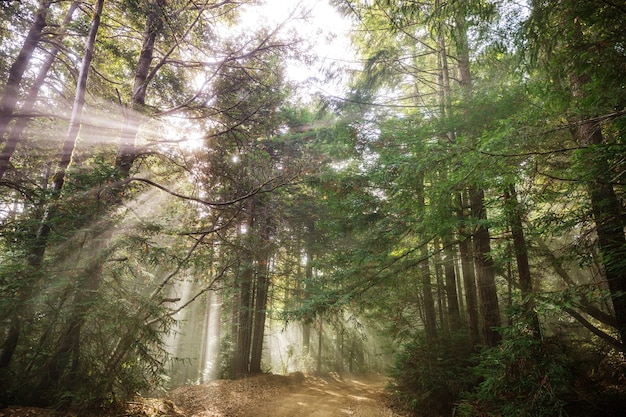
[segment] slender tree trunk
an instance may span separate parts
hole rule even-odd
[[[81,123],[82,115],[85,104],[86,87],[89,71],[95,48],[95,40],[99,29],[104,0],[97,0],[90,28],[80,69],[74,101],[68,131],[61,150],[55,173],[52,178],[52,196],[53,202],[49,204],[45,212],[36,238],[35,249],[31,256],[30,264],[36,267],[42,262],[51,226],[50,222],[56,210],[56,202],[59,198],[64,185],[67,170],[71,163]]]
[[[442,260],[439,252],[440,248],[439,238],[435,238],[433,242],[434,249],[433,258],[433,267],[435,279],[436,297],[436,306],[440,325],[443,330],[448,331],[449,329],[449,325],[447,313],[447,302],[445,293],[444,278],[444,274],[442,264]],[[427,251],[422,254],[422,257],[428,256]]]
[[[316,371],[318,375],[320,375],[322,371],[322,359],[323,337],[323,319],[322,315],[319,315],[318,322],[318,337],[317,362]]]
[[[474,255],[474,263],[476,267],[478,287],[478,297],[480,305],[480,313],[483,341],[487,346],[495,346],[500,340],[500,336],[496,329],[500,324],[500,319],[494,266],[491,254],[489,229],[486,224],[487,215],[484,203],[484,191],[476,185],[469,185],[469,196],[472,216],[476,222],[473,233]],[[455,15],[458,69],[458,81],[461,88],[463,100],[466,105],[472,101],[472,80],[470,66],[469,46],[467,36],[466,16],[462,10]]]
[[[605,156],[601,155],[601,150],[593,147],[603,143],[603,135],[599,125],[592,123],[585,123],[580,126],[577,133],[579,144],[588,147],[585,162],[589,171],[588,191],[597,234],[600,259],[612,298],[615,316],[622,343],[626,344],[626,240],[624,234],[624,226],[622,206],[611,184],[610,169]]]
[[[135,72],[133,90],[131,100],[131,110],[141,112],[145,105],[146,96],[150,72],[154,54],[154,50],[157,37],[163,31],[163,25],[162,12],[161,8],[163,4],[163,0],[154,0],[149,3],[149,10],[146,19],[142,45]],[[135,144],[140,125],[139,120],[132,114],[128,114],[121,135],[121,140],[116,159],[115,165],[123,178],[128,177],[132,165],[137,156]]]
[[[443,262],[446,287],[447,300],[449,323],[450,329],[454,331],[460,330],[461,326],[461,320],[459,306],[459,300],[456,285],[457,278],[454,260],[454,249],[452,243],[452,236],[448,235],[442,237],[443,241]],[[438,94],[438,100],[441,117],[449,116],[452,112],[451,91],[446,41],[442,30],[439,30],[437,36],[438,48],[439,83]],[[446,139],[452,142],[455,140],[455,134],[453,130],[446,133]],[[452,196],[450,196],[448,201],[443,204],[451,207]],[[447,173],[444,171],[442,181],[446,181]],[[436,0],[436,7],[440,8],[440,1]],[[447,218],[452,218],[452,212],[448,215],[446,211]],[[449,208],[444,207],[445,211]]]
[[[313,238],[315,231],[315,224],[313,220],[309,219],[307,226],[306,253],[307,262],[305,266],[304,300],[308,297],[309,291],[309,286],[313,278],[314,243]],[[303,354],[310,354],[311,323],[313,319],[312,317],[305,317],[302,323],[302,344]]]
[[[481,326],[483,341],[487,346],[494,346],[498,344],[501,338],[497,330],[501,323],[500,318],[497,291],[495,281],[495,272],[491,252],[489,231],[485,223],[487,218],[484,203],[484,196],[483,191],[474,187],[470,187],[470,201],[472,215],[478,223],[475,227],[473,235],[474,251],[474,263],[476,267],[478,287],[478,297],[480,305],[480,310]]]
[[[343,320],[341,316],[341,311],[338,315],[337,332],[336,336],[335,353],[335,372],[344,372],[343,361],[344,337],[344,331]]]
[[[261,365],[267,306],[268,295],[270,283],[269,273],[270,243],[270,230],[267,210],[263,210],[266,212],[263,220],[265,223],[259,236],[263,246],[260,250],[259,258],[257,262],[256,292],[255,303],[254,322],[250,366],[250,374],[261,374]]]
[[[0,99],[0,141],[3,141],[5,135],[8,130],[8,126],[13,117],[19,99],[21,82],[24,74],[27,68],[33,53],[37,47],[46,24],[46,20],[51,0],[41,0],[24,43],[16,59],[10,68],[8,78]]]
[[[266,316],[269,285],[269,278],[267,270],[267,260],[261,265],[259,265],[260,270],[257,278],[254,317],[253,332],[250,365],[250,374],[258,374],[262,372],[261,365]]]
[[[200,352],[201,350],[199,365],[199,379],[202,383],[205,382],[206,371],[208,362],[213,358],[209,359],[210,351],[210,333],[212,329],[210,325],[212,318],[212,305],[214,293],[213,291],[209,291],[206,296],[206,301],[204,304],[203,325],[202,330]]]
[[[231,325],[230,331],[232,346],[230,359],[229,376],[231,380],[237,378],[237,361],[239,329],[240,311],[242,307],[240,300],[240,294],[241,296],[239,277],[240,266],[238,266],[236,276],[234,277],[233,290],[233,294],[231,298]]]
[[[23,115],[15,120],[13,127],[11,128],[4,147],[0,153],[0,181],[3,177],[10,164],[10,160],[20,140],[21,136],[29,121],[29,118],[24,116],[33,111],[39,92],[47,77],[48,73],[54,62],[59,51],[58,45],[53,44],[52,48],[48,53],[44,61],[40,66],[38,74],[25,99],[20,111]],[[62,41],[65,30],[71,21],[74,13],[79,3],[73,1],[70,6],[62,25],[62,31],[58,38],[56,39],[57,43]],[[2,119],[0,116],[0,137],[2,137]]]
[[[104,0],[97,0],[87,40],[79,74],[69,129],[63,144],[56,170],[52,180],[52,200],[48,205],[43,215],[31,249],[26,260],[29,267],[36,273],[44,261],[45,250],[51,228],[50,223],[56,209],[56,204],[64,184],[66,171],[70,164],[79,130],[85,101],[87,79],[95,47],[95,40],[99,29]],[[19,307],[14,314],[8,333],[7,339],[9,343],[5,343],[0,356],[0,365],[7,366],[10,362],[19,339],[21,312],[22,307]],[[27,300],[33,288],[34,281],[30,287],[25,287],[22,293],[21,304]]]
[[[239,300],[240,302],[238,324],[235,374],[237,378],[250,374],[250,361],[253,325],[255,298],[255,286],[254,255],[252,248],[244,249],[244,253],[240,255],[243,259],[242,269],[239,279]],[[259,210],[258,203],[254,196],[247,201],[247,237],[254,236],[258,228],[257,221],[257,214]]]
[[[420,266],[420,279],[422,286],[424,305],[424,323],[426,335],[431,340],[435,338],[437,334],[436,316],[433,295],[432,296],[431,273],[429,263],[428,249],[425,243],[423,244],[420,250],[420,255],[421,259]],[[418,209],[424,209],[425,207],[423,177],[420,173],[417,182],[416,198]]]
[[[44,366],[40,383],[33,393],[33,400],[37,402],[37,398],[43,398],[53,385],[67,372],[76,373],[79,367],[81,330],[85,322],[87,313],[90,309],[93,299],[101,284],[102,252],[102,247],[100,239],[91,238],[92,253],[96,259],[92,260],[89,268],[85,271],[83,284],[78,287],[73,310],[69,318],[67,330],[61,338],[56,351]],[[56,172],[53,177],[52,191],[56,194],[55,200],[59,199],[65,182],[66,171],[71,164],[73,155],[81,124],[87,89],[87,79],[95,49],[95,40],[99,30],[104,0],[97,0],[92,20],[78,79],[77,88],[67,136],[63,144]],[[50,222],[56,208],[56,200],[45,213],[39,238],[47,241],[50,229]],[[66,369],[71,361],[71,369]],[[39,265],[44,259],[38,259]]]
[[[534,292],[528,256],[528,250],[523,230],[522,215],[520,208],[516,190],[514,185],[510,185],[505,192],[505,202],[507,208],[513,241],[513,245],[518,271],[520,288],[525,310],[525,314],[526,318],[529,322],[530,327],[536,337],[540,338],[541,334],[540,323],[535,308]]]
[[[240,277],[239,310],[237,338],[235,374],[237,378],[247,375],[249,372],[249,365],[251,342],[252,320],[252,315],[254,299],[253,294],[254,289],[253,284],[254,272],[250,264],[246,263]]]
[[[466,311],[465,307],[464,296],[463,297],[464,292],[462,280],[459,278],[462,276],[461,274],[459,256],[457,251],[456,261],[454,266],[455,268],[455,272],[457,279],[456,281],[457,285],[457,298],[459,305],[459,312],[461,324],[464,329],[466,323],[464,312]]]
[[[476,280],[474,268],[471,240],[471,236],[466,232],[465,227],[466,218],[463,199],[460,193],[458,197],[459,201],[459,240],[458,244],[461,261],[461,267],[465,292],[466,307],[470,340],[470,343],[474,346],[478,344],[480,340],[478,303],[477,297]]]
[[[461,328],[461,324],[458,295],[457,291],[456,274],[454,262],[454,253],[452,244],[449,238],[444,239],[444,256],[443,261],[447,302],[450,330],[455,331],[459,331]]]
[[[585,121],[580,123],[574,134],[579,145],[586,148],[583,168],[587,183],[588,192],[597,233],[600,259],[611,295],[619,333],[623,344],[626,345],[626,239],[624,233],[625,222],[622,204],[618,198],[611,182],[611,171],[606,156],[602,154],[601,146],[604,142],[604,136],[598,121]],[[586,98],[585,87],[591,80],[589,75],[585,75],[574,71],[571,77],[572,96],[576,99],[582,100]],[[576,41],[580,41],[584,36],[582,28],[577,16],[573,16],[574,27],[573,36]]]

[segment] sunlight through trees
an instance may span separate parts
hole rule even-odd
[[[114,407],[141,395],[222,378],[236,379],[264,373],[384,373],[392,377],[388,391],[403,409],[420,416],[485,416],[619,415],[626,402],[624,345],[626,338],[626,238],[624,234],[624,156],[626,41],[623,29],[624,4],[606,1],[448,1],[334,0],[327,2],[275,2],[216,0],[3,1],[0,16],[0,404],[71,408]]]

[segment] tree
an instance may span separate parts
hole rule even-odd
[[[20,90],[22,79],[32,56],[41,39],[43,30],[46,26],[46,20],[51,1],[47,0],[40,0],[39,6],[34,15],[34,19],[26,37],[23,45],[17,57],[10,68],[8,78],[1,95],[0,102],[0,138],[4,143],[4,137],[8,130],[9,124],[13,117],[20,95]],[[3,169],[0,176],[0,180],[4,173]]]
[[[20,335],[19,341],[11,332],[3,347],[7,368],[2,380],[20,381],[1,394],[3,400],[52,404],[60,402],[78,406],[100,404],[121,399],[161,378],[166,354],[163,346],[176,314],[213,288],[231,266],[227,263],[214,268],[215,276],[202,275],[202,287],[186,302],[167,295],[171,288],[193,268],[196,254],[206,253],[207,237],[225,229],[235,221],[229,214],[236,213],[246,200],[258,193],[266,193],[286,182],[272,174],[257,182],[242,182],[227,199],[211,188],[204,199],[188,183],[199,171],[189,163],[191,157],[172,146],[157,148],[133,142],[131,149],[116,160],[111,143],[92,144],[94,130],[100,129],[96,138],[119,138],[120,126],[126,140],[137,141],[138,133],[158,131],[150,127],[156,113],[171,115],[176,111],[195,113],[206,119],[229,109],[210,106],[208,98],[217,90],[216,85],[206,82],[200,91],[189,80],[202,67],[209,78],[229,64],[242,70],[243,79],[249,75],[237,59],[253,60],[284,48],[288,43],[274,40],[277,32],[268,32],[250,42],[214,43],[223,50],[221,62],[192,63],[179,58],[202,34],[196,27],[235,11],[232,2],[208,2],[201,7],[188,8],[179,3],[153,3],[152,14],[144,14],[143,4],[132,2],[111,2],[101,17],[105,25],[91,31],[94,56],[83,54],[86,63],[78,80],[76,111],[49,190],[47,177],[38,191],[35,178],[46,166],[38,165],[31,171],[15,165],[14,177],[24,181],[12,186],[24,193],[19,203],[25,207],[14,221],[3,221],[3,245],[17,250],[3,256],[2,287],[16,296],[1,302],[3,323],[9,315],[20,318],[10,322]],[[152,217],[130,222],[126,218],[142,200],[147,208],[152,193],[162,193],[152,203],[164,204],[166,194],[181,200],[189,213],[210,212],[194,231],[182,233],[166,225],[158,204]],[[70,90],[74,69],[58,53],[50,72],[40,74],[48,86],[42,99],[51,100],[57,91]],[[134,112],[114,108],[109,123],[95,127],[79,117],[82,104],[87,103],[85,114],[90,118],[103,104],[96,97],[121,100],[129,96]],[[149,16],[155,25],[143,25],[149,35],[136,40],[133,29]],[[34,142],[40,125],[25,131],[24,150]],[[136,92],[124,89],[128,84],[123,75],[137,73]],[[39,241],[33,238],[34,223],[42,226]],[[180,180],[177,189],[163,181],[167,177]],[[120,112],[127,116],[125,125],[113,121]],[[21,253],[31,253],[29,266],[20,260]],[[152,117],[142,117],[143,132],[137,120],[139,110]],[[87,23],[80,15],[73,24],[79,27]],[[266,68],[259,66],[255,78],[261,79]],[[142,168],[142,176],[133,175],[139,161]],[[159,145],[173,142],[161,134]],[[19,163],[31,155],[17,153]],[[133,64],[135,56],[143,63],[137,69]],[[147,86],[155,86],[152,96],[146,94]],[[254,116],[260,109],[249,107],[252,112],[244,117]],[[63,53],[75,47],[69,40]],[[159,60],[149,60],[150,48]],[[256,115],[263,121],[272,112]],[[180,216],[180,206],[169,216]],[[37,210],[49,203],[50,211]],[[218,129],[213,137],[226,134]],[[87,69],[93,69],[87,83]],[[128,162],[121,170],[121,158]],[[28,285],[36,279],[38,287]],[[3,192],[3,201],[11,194]],[[32,279],[19,281],[24,275]],[[164,18],[169,24],[161,27]]]
[[[575,141],[579,148],[573,155],[572,174],[586,187],[591,215],[594,220],[598,247],[598,259],[612,297],[618,332],[624,340],[624,288],[625,282],[622,272],[621,261],[626,243],[624,239],[622,212],[619,195],[616,191],[618,174],[614,171],[607,153],[620,139],[620,135],[613,133],[620,122],[621,112],[615,112],[616,104],[624,101],[620,88],[615,88],[616,76],[623,64],[623,57],[615,53],[613,47],[623,41],[623,34],[617,29],[615,16],[620,14],[619,6],[606,2],[565,2],[558,2],[558,7],[548,8],[538,3],[532,3],[532,13],[526,23],[526,39],[532,52],[529,56],[530,68],[541,71],[539,78],[559,76],[562,82],[551,84],[551,90],[543,92],[548,102],[559,103],[558,115],[566,115]],[[565,37],[550,37],[550,27],[557,28]],[[606,139],[602,129],[610,133]]]
[[[55,207],[56,201],[60,196],[64,184],[66,171],[71,162],[78,133],[81,123],[81,116],[85,104],[86,86],[89,70],[94,51],[95,40],[98,32],[103,6],[103,0],[99,0],[96,4],[87,40],[85,46],[85,50],[79,74],[69,128],[63,144],[56,170],[53,178],[52,193],[53,200],[44,212],[41,222],[32,246],[32,251],[28,256],[29,266],[36,269],[41,267],[51,227],[50,222],[55,213]],[[19,337],[21,314],[17,313],[13,318],[0,360],[0,364],[7,366],[10,362]],[[29,297],[31,289],[24,288],[23,302]],[[51,376],[52,379],[59,376],[53,372]]]
[[[78,2],[72,2],[68,9],[65,19],[61,25],[61,29],[56,38],[44,61],[39,68],[38,75],[29,90],[19,111],[22,115],[16,119],[7,136],[6,141],[0,155],[0,181],[3,177],[9,166],[11,158],[20,140],[22,134],[28,123],[28,114],[34,111],[38,95],[59,52],[59,44],[63,39],[65,32],[73,17],[74,12],[78,6]],[[8,88],[8,81],[5,90]],[[0,125],[0,132],[3,130]]]

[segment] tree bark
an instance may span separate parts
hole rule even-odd
[[[23,45],[16,59],[9,69],[9,75],[0,100],[0,141],[3,141],[5,135],[8,130],[8,126],[14,115],[20,94],[20,87],[23,76],[27,68],[33,53],[37,46],[41,37],[43,30],[46,25],[46,20],[51,0],[41,0],[38,8],[35,13],[34,20],[30,28]]]
[[[467,231],[465,226],[466,220],[465,207],[462,195],[458,194],[459,204],[459,232],[458,230],[459,239],[458,243],[461,262],[461,267],[465,291],[465,295],[470,342],[474,346],[478,344],[480,340],[478,300],[477,299],[476,279],[474,267],[471,237]]]
[[[27,114],[32,113],[40,90],[43,85],[59,51],[57,44],[54,44],[52,48],[48,53],[45,60],[40,66],[38,74],[25,98],[24,103],[20,109],[20,113]],[[0,154],[0,181],[4,175],[10,164],[10,160],[14,153],[20,140],[22,133],[29,121],[29,117],[19,117],[16,120],[7,137],[5,145]],[[62,32],[56,40],[58,44],[62,40],[65,30],[71,21],[78,4],[75,0],[70,6],[62,25]],[[3,135],[2,126],[0,125],[0,139]],[[3,123],[0,117],[0,124]]]
[[[484,343],[488,346],[494,346],[498,344],[501,338],[497,330],[501,323],[500,318],[493,260],[491,256],[490,239],[489,231],[485,223],[487,218],[484,203],[484,194],[482,190],[472,186],[469,191],[472,217],[478,222],[475,226],[473,235],[474,253],[474,263],[476,267],[478,288],[478,296],[480,307],[481,329]]]
[[[238,321],[235,370],[235,376],[239,378],[249,373],[249,364],[251,344],[252,318],[253,305],[254,301],[253,292],[253,270],[250,264],[246,263],[240,276],[239,291],[239,298],[240,304],[238,307]]]
[[[520,208],[516,190],[514,185],[510,185],[504,194],[510,224],[517,267],[519,278],[519,282],[525,313],[525,317],[535,337],[541,338],[541,330],[538,316],[535,310],[535,303],[533,286],[528,256],[528,250],[523,230],[522,215]]]
[[[622,208],[610,181],[610,169],[606,159],[595,146],[603,144],[603,135],[599,125],[592,123],[582,123],[577,133],[579,144],[588,147],[588,154],[585,161],[589,170],[588,174],[590,179],[587,186],[591,205],[591,209],[596,226],[600,259],[611,295],[619,333],[623,344],[626,344],[626,269],[625,265],[626,253],[626,240],[624,234],[624,226]]]
[[[432,268],[434,270],[435,286],[435,291],[436,297],[435,302],[436,308],[436,312],[439,318],[438,322],[440,325],[441,329],[448,331],[449,329],[449,325],[447,311],[447,302],[444,279],[443,263],[439,252],[440,248],[439,238],[435,238],[433,241],[434,250],[432,258],[434,262]],[[425,251],[420,255],[424,258],[428,258],[428,251]]]
[[[309,286],[313,278],[314,243],[315,223],[312,219],[309,219],[307,223],[307,235],[306,244],[307,262],[305,266],[305,276],[304,295],[304,299],[307,299],[310,291]],[[313,318],[308,315],[302,320],[302,344],[303,354],[310,354],[311,325]]]
[[[270,235],[269,218],[263,218],[265,224],[259,235],[262,247],[257,262],[256,290],[252,344],[250,364],[250,374],[258,374],[262,373],[261,366],[266,316],[268,295],[270,283],[269,271],[270,245]]]
[[[458,295],[457,292],[456,273],[454,263],[454,253],[451,239],[447,238],[444,241],[443,253],[444,252],[443,260],[447,306],[449,325],[451,331],[457,331],[461,329],[461,324]]]
[[[316,370],[318,375],[320,375],[322,371],[322,359],[323,337],[323,318],[321,314],[320,313],[318,320],[319,327],[318,330],[318,336],[317,359],[317,363]]]
[[[452,236],[443,236],[443,261],[447,300],[449,324],[451,330],[456,331],[461,329],[461,321],[459,305],[459,299],[456,286],[457,277],[454,262],[454,250],[452,242]],[[446,42],[443,32],[440,29],[437,35],[439,76],[438,100],[441,117],[450,116],[452,111],[450,78]],[[454,131],[450,130],[446,135],[445,139],[452,141],[456,140]],[[451,207],[452,196],[449,196],[447,203],[442,203]],[[445,181],[447,176],[444,170],[442,181]],[[436,7],[440,8],[440,0],[436,1]],[[449,209],[445,206],[444,211]],[[449,213],[446,211],[447,218]],[[452,213],[448,216],[452,217]]]
[[[43,261],[51,227],[50,223],[56,209],[56,204],[64,184],[66,170],[70,164],[81,122],[82,112],[85,104],[86,86],[90,65],[92,60],[95,46],[95,40],[99,29],[104,0],[97,0],[87,40],[79,74],[69,129],[62,147],[52,185],[52,200],[45,209],[36,235],[26,260],[29,267],[36,273]],[[21,307],[15,313],[10,326],[8,338],[10,343],[5,345],[0,356],[0,365],[8,366],[15,350],[19,336]],[[30,296],[34,283],[22,291],[22,304]]]
[[[146,20],[141,51],[138,60],[134,78],[134,82],[130,106],[131,110],[141,112],[145,106],[146,95],[151,67],[154,55],[155,42],[157,37],[163,30],[162,7],[163,0],[154,0],[149,3],[149,9]],[[128,177],[132,165],[137,156],[135,143],[140,124],[136,117],[132,114],[128,114],[122,131],[120,144],[116,158],[115,165],[123,178]]]
[[[471,215],[475,221],[473,236],[474,263],[476,268],[478,288],[478,297],[480,305],[480,314],[483,342],[488,346],[495,346],[500,340],[500,335],[496,329],[500,324],[499,308],[495,280],[495,273],[490,245],[490,235],[486,223],[487,215],[484,203],[484,190],[475,185],[469,185],[469,197],[471,209]],[[472,98],[472,78],[470,68],[469,46],[467,36],[467,28],[466,17],[463,11],[458,11],[454,18],[457,45],[458,79],[464,103],[469,104]]]
[[[437,328],[435,308],[432,290],[428,251],[426,244],[422,244],[420,251],[420,255],[421,259],[420,264],[420,279],[422,286],[424,305],[424,323],[426,335],[431,340],[435,338],[437,334]],[[425,209],[424,193],[423,176],[420,172],[417,182],[416,197],[418,209]]]

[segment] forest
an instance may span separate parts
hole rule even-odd
[[[626,405],[626,43],[625,0],[315,0],[272,2],[245,0],[0,0],[0,408],[16,405],[69,410],[109,409],[137,398],[215,380],[237,380],[263,374],[384,374],[390,379],[386,390],[402,412],[419,417],[477,416],[620,416]],[[332,41],[351,45],[331,59]],[[346,29],[332,28],[331,12],[346,23]]]

